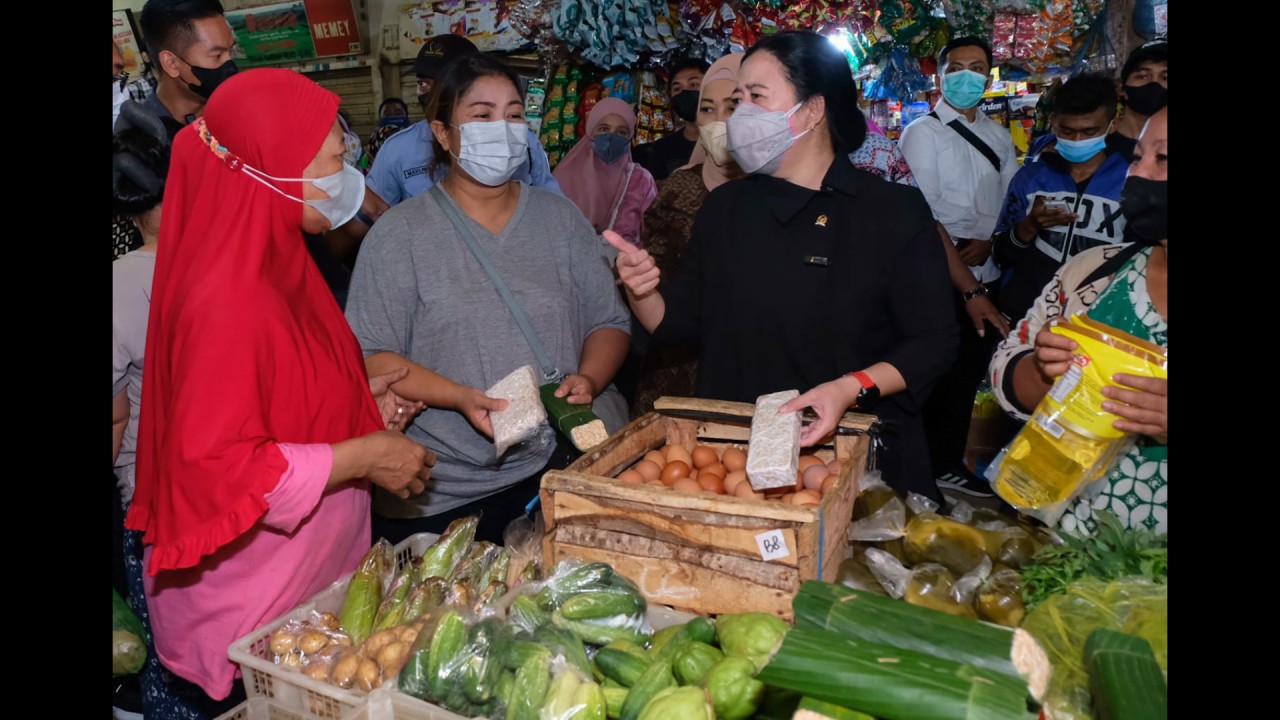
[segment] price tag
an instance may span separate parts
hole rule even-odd
[[[788,557],[790,553],[781,530],[774,530],[755,535],[762,559],[766,561]]]

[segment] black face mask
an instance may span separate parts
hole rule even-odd
[[[1149,117],[1167,105],[1167,89],[1158,82],[1153,81],[1144,85],[1136,86],[1125,85],[1126,105],[1137,113]]]
[[[207,100],[220,84],[238,72],[238,68],[233,60],[229,60],[217,68],[204,68],[188,64],[191,69],[193,76],[201,83],[197,85],[186,83],[193,92]]]
[[[691,91],[684,91],[672,97],[671,105],[676,115],[686,122],[695,122],[697,118],[697,111],[699,100],[699,92],[690,90]]]
[[[1130,176],[1126,181],[1120,197],[1120,209],[1126,220],[1126,227],[1143,245],[1156,245],[1167,238],[1168,211],[1167,198],[1167,181],[1155,181],[1140,177]]]

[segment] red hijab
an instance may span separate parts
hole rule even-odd
[[[635,133],[636,117],[630,105],[621,99],[610,97],[596,103],[588,115],[587,132],[557,166],[553,174],[563,193],[580,208],[599,233],[608,228],[611,215],[620,198],[627,190],[627,168],[633,164],[629,153],[611,163],[606,163],[594,152],[592,140],[595,129],[604,118],[612,114],[619,115],[626,123],[633,138]]]
[[[371,395],[359,345],[303,242],[301,204],[272,190],[218,156],[201,137],[194,124],[177,133],[172,149],[160,236],[164,252],[158,256],[151,301],[137,451],[137,484],[126,526],[144,532],[144,541],[154,546],[147,573],[190,567],[252,528],[268,508],[264,496],[275,488],[288,465],[276,443],[333,443],[381,429],[380,415]],[[243,71],[222,84],[206,106],[203,121],[216,142],[245,164],[275,177],[298,178],[318,153],[336,117],[339,97],[298,73],[274,68]],[[281,191],[302,198],[302,182],[275,182]]]

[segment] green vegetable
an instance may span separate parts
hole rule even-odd
[[[445,591],[445,581],[438,577],[426,578],[421,584],[413,588],[405,602],[403,622],[412,622],[427,612],[438,608],[443,602]]]
[[[1167,583],[1167,534],[1158,534],[1146,529],[1129,529],[1124,527],[1116,516],[1104,510],[1094,512],[1097,523],[1097,531],[1088,537],[1062,533],[1063,546],[1045,545],[1035,555],[1032,562],[1022,569],[1024,601],[1029,612],[1050,596],[1065,592],[1069,584],[1086,576],[1108,581],[1138,575],[1160,584]]]
[[[642,660],[646,666],[651,662],[649,655],[642,646],[627,640],[617,640],[602,647],[613,650],[620,650],[629,653]]]
[[[506,647],[505,660],[505,666],[514,671],[526,663],[534,655],[546,655],[549,661],[552,654],[551,650],[536,642],[525,640],[518,640],[511,643]]]
[[[550,622],[550,612],[542,609],[534,598],[528,595],[520,595],[513,601],[509,610],[509,622],[514,625],[528,632],[532,633],[542,626]]]
[[[576,692],[582,682],[576,673],[571,670],[565,670],[556,675],[552,680],[539,714],[539,720],[569,720],[574,714],[574,701]]]
[[[645,599],[637,593],[596,591],[580,593],[565,600],[560,609],[565,618],[573,620],[583,620],[607,618],[619,615],[632,615],[643,613],[646,609]]]
[[[717,640],[717,632],[715,622],[709,618],[704,616],[699,616],[686,623],[685,628],[685,633],[691,640],[708,644],[714,644]]]
[[[700,616],[682,625],[668,627],[654,636],[650,652],[650,656],[655,659],[665,659],[670,660],[678,649],[688,642],[700,642],[708,644],[716,643],[716,625],[708,618]]]
[[[566,630],[583,642],[598,645],[604,645],[617,640],[625,640],[638,644],[645,642],[647,637],[637,629],[624,626],[618,627],[612,627],[583,620],[571,620],[564,617],[559,609],[552,613],[552,624],[556,627]]]
[[[681,685],[699,685],[711,667],[725,657],[722,651],[705,643],[697,641],[691,641],[681,646],[675,653],[672,659],[673,669],[673,674]]]
[[[788,629],[786,623],[776,616],[761,612],[721,615],[715,624],[720,647],[728,655],[735,655],[752,660],[757,669],[763,668],[780,645]]]
[[[415,571],[414,563],[407,563],[396,576],[390,589],[380,604],[376,613],[372,633],[395,626],[402,623],[407,609],[406,601],[413,587],[413,579]]]
[[[465,517],[452,521],[443,535],[425,551],[422,557],[423,565],[419,572],[420,577],[425,578],[434,577],[449,578],[472,545],[479,520],[478,516]]]
[[[503,671],[499,677],[499,680],[495,689],[495,696],[504,708],[510,705],[515,684],[515,671],[508,669]]]
[[[629,688],[606,687],[603,687],[603,693],[606,703],[606,711],[607,717],[616,720],[620,718],[621,714],[621,710],[629,693]]]
[[[381,600],[382,588],[382,578],[386,571],[384,548],[375,543],[366,554],[350,581],[339,616],[341,625],[356,646],[360,645],[371,633]],[[387,545],[386,540],[380,540],[381,545]]]
[[[545,700],[551,680],[550,675],[550,655],[533,655],[517,670],[511,696],[511,701],[507,706],[506,720],[538,720],[539,711]]]
[[[818,581],[805,581],[793,602],[797,626],[831,631],[843,637],[899,648],[993,671],[1029,683],[1034,697],[1043,698],[1051,670],[1049,659],[1036,641],[1027,632],[998,627],[867,592]]]
[[[477,598],[473,606],[473,612],[479,613],[484,608],[490,605],[502,597],[507,593],[508,589],[507,585],[501,581],[493,581],[483,590]]]
[[[648,704],[640,714],[639,720],[715,720],[711,705],[702,689],[695,687],[672,687],[658,693]]]
[[[468,642],[463,663],[462,684],[469,700],[474,703],[480,704],[488,702],[493,696],[504,666],[503,661],[503,648],[500,639],[502,635],[501,622],[492,617],[475,623],[469,631]]]
[[[657,660],[644,672],[630,690],[620,712],[620,720],[638,720],[642,712],[660,692],[676,685],[670,662],[663,660]]]
[[[142,639],[144,634],[140,619],[124,599],[113,589],[113,676],[129,675],[141,671],[146,659],[146,647]]]
[[[565,660],[581,671],[584,676],[590,676],[594,671],[582,641],[572,633],[552,626],[543,626],[534,633],[534,640],[551,650],[553,654],[558,653],[563,655]]]
[[[596,683],[588,680],[578,686],[573,701],[577,711],[571,716],[575,720],[604,720],[607,716],[607,702],[602,687]]]
[[[468,633],[465,621],[457,611],[448,610],[441,616],[432,639],[428,661],[428,682],[431,695],[436,698],[447,698],[451,690],[460,690],[459,678],[460,674],[459,664],[465,649]]]
[[[1098,720],[1162,720],[1168,716],[1166,681],[1149,643],[1139,637],[1101,628],[1090,633],[1085,646],[1085,657],[1088,667],[1094,707]]]
[[[687,631],[684,625],[672,625],[657,631],[651,638],[650,646],[648,651],[651,658],[660,659],[659,655],[668,658],[675,650],[665,650],[672,640],[678,637],[687,638]]]
[[[495,582],[499,582],[506,583],[511,559],[510,553],[503,548],[486,570],[482,579],[482,583],[486,586]]]
[[[408,652],[408,658],[400,671],[398,683],[399,690],[404,693],[425,700],[430,694],[430,650],[442,612],[436,612],[428,615],[426,621]]]
[[[575,594],[610,587],[616,575],[611,566],[600,561],[581,565],[547,581],[546,585],[538,593],[535,598],[542,609],[548,612],[557,608],[567,599]],[[563,562],[557,569],[564,567]]]
[[[743,657],[727,656],[711,666],[705,676],[703,683],[711,697],[716,717],[720,720],[743,720],[755,714],[761,702],[765,689],[764,683],[754,679],[755,667],[751,661]]]
[[[594,661],[604,676],[613,679],[627,688],[633,687],[650,665],[646,660],[639,658],[623,650],[606,647],[599,650],[596,655]]]
[[[848,638],[829,632],[798,626],[787,633],[784,643],[756,678],[767,685],[792,690],[817,699],[866,712],[885,720],[952,720],[956,718],[989,718],[1033,720],[1036,713],[1030,710],[1027,683],[1003,674],[912,651]]]

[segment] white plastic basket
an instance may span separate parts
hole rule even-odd
[[[387,688],[378,688],[369,693],[366,702],[342,717],[342,720],[466,720],[464,717],[432,704]]]
[[[228,713],[219,716],[214,720],[307,720],[304,716],[285,708],[280,704],[268,698],[262,697],[253,697],[242,703]]]
[[[329,683],[307,677],[297,669],[274,664],[269,649],[269,638],[279,628],[291,619],[308,619],[312,611],[340,613],[352,572],[288,613],[232,643],[228,650],[228,657],[240,666],[249,703],[264,698],[272,701],[272,711],[294,713],[285,715],[234,715],[223,716],[227,720],[337,720],[365,703],[368,694],[358,690],[345,690]],[[433,533],[418,533],[395,545],[396,572],[438,540],[439,536]]]

